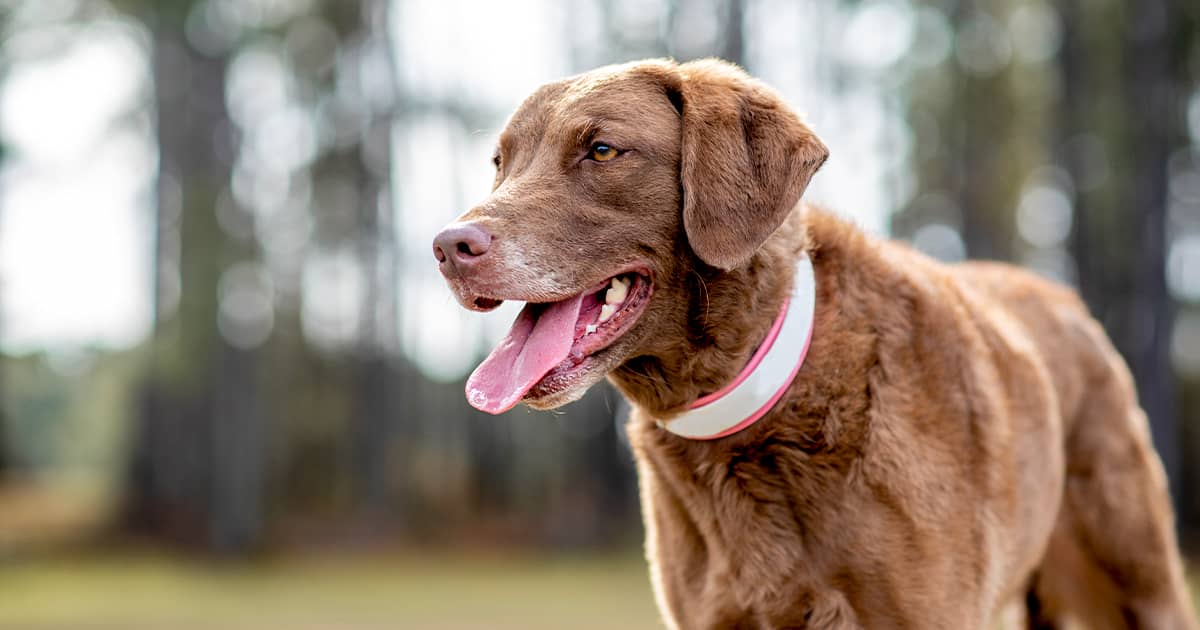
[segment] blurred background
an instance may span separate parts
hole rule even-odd
[[[462,380],[506,330],[516,311],[480,315],[459,309],[436,272],[429,244],[438,227],[486,196],[491,182],[490,150],[507,115],[538,84],[607,63],[654,56],[724,56],[777,87],[824,138],[833,153],[807,194],[873,232],[899,238],[940,259],[986,258],[1012,261],[1077,287],[1132,366],[1172,485],[1181,535],[1194,552],[1200,524],[1200,4],[1186,0],[565,0],[0,0],[0,628],[652,628],[657,624],[642,559],[636,480],[621,427],[627,409],[607,384],[554,415],[519,409],[497,418],[476,413],[463,401]]]

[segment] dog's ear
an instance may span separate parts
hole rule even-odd
[[[828,157],[828,149],[771,88],[749,76],[732,64],[712,59],[681,64],[672,100],[682,117],[681,175],[683,196],[683,222],[688,240],[695,254],[707,264],[728,270],[744,264],[784,220],[800,199],[812,176]]]

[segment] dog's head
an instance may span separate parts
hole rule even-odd
[[[510,299],[527,302],[508,336],[474,372],[466,385],[471,405],[497,414],[522,401],[534,408],[552,408],[576,399],[618,365],[661,346],[687,316],[689,277],[696,272],[719,273],[743,267],[794,208],[813,174],[827,158],[826,148],[774,91],[728,63],[710,60],[681,64],[656,60],[603,68],[540,88],[516,110],[502,133],[494,156],[496,175],[491,195],[437,234],[433,248],[442,272],[459,301],[468,309],[487,311]]]

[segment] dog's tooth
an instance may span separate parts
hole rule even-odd
[[[585,327],[585,334],[590,334],[594,333],[597,329],[597,325],[595,324],[590,324]]]
[[[627,296],[627,286],[623,284],[614,278],[611,287],[607,290],[605,298],[606,304],[614,305],[622,303]]]
[[[604,322],[611,318],[614,314],[616,310],[616,306],[613,304],[606,304],[602,306],[598,322]]]

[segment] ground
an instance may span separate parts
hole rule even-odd
[[[634,552],[567,556],[516,556],[463,552],[358,554],[220,565],[158,555],[132,554],[0,560],[0,629],[71,630],[216,630],[386,630],[626,629],[631,630],[659,628],[643,560]],[[1200,581],[1192,570],[1194,591],[1200,604]]]
[[[0,628],[32,628],[42,630],[274,629],[325,630],[428,629],[432,630],[601,628],[646,629],[659,628],[644,564],[635,552],[567,557],[510,557],[451,554],[291,559],[251,565],[217,566],[147,555],[0,561]]]

